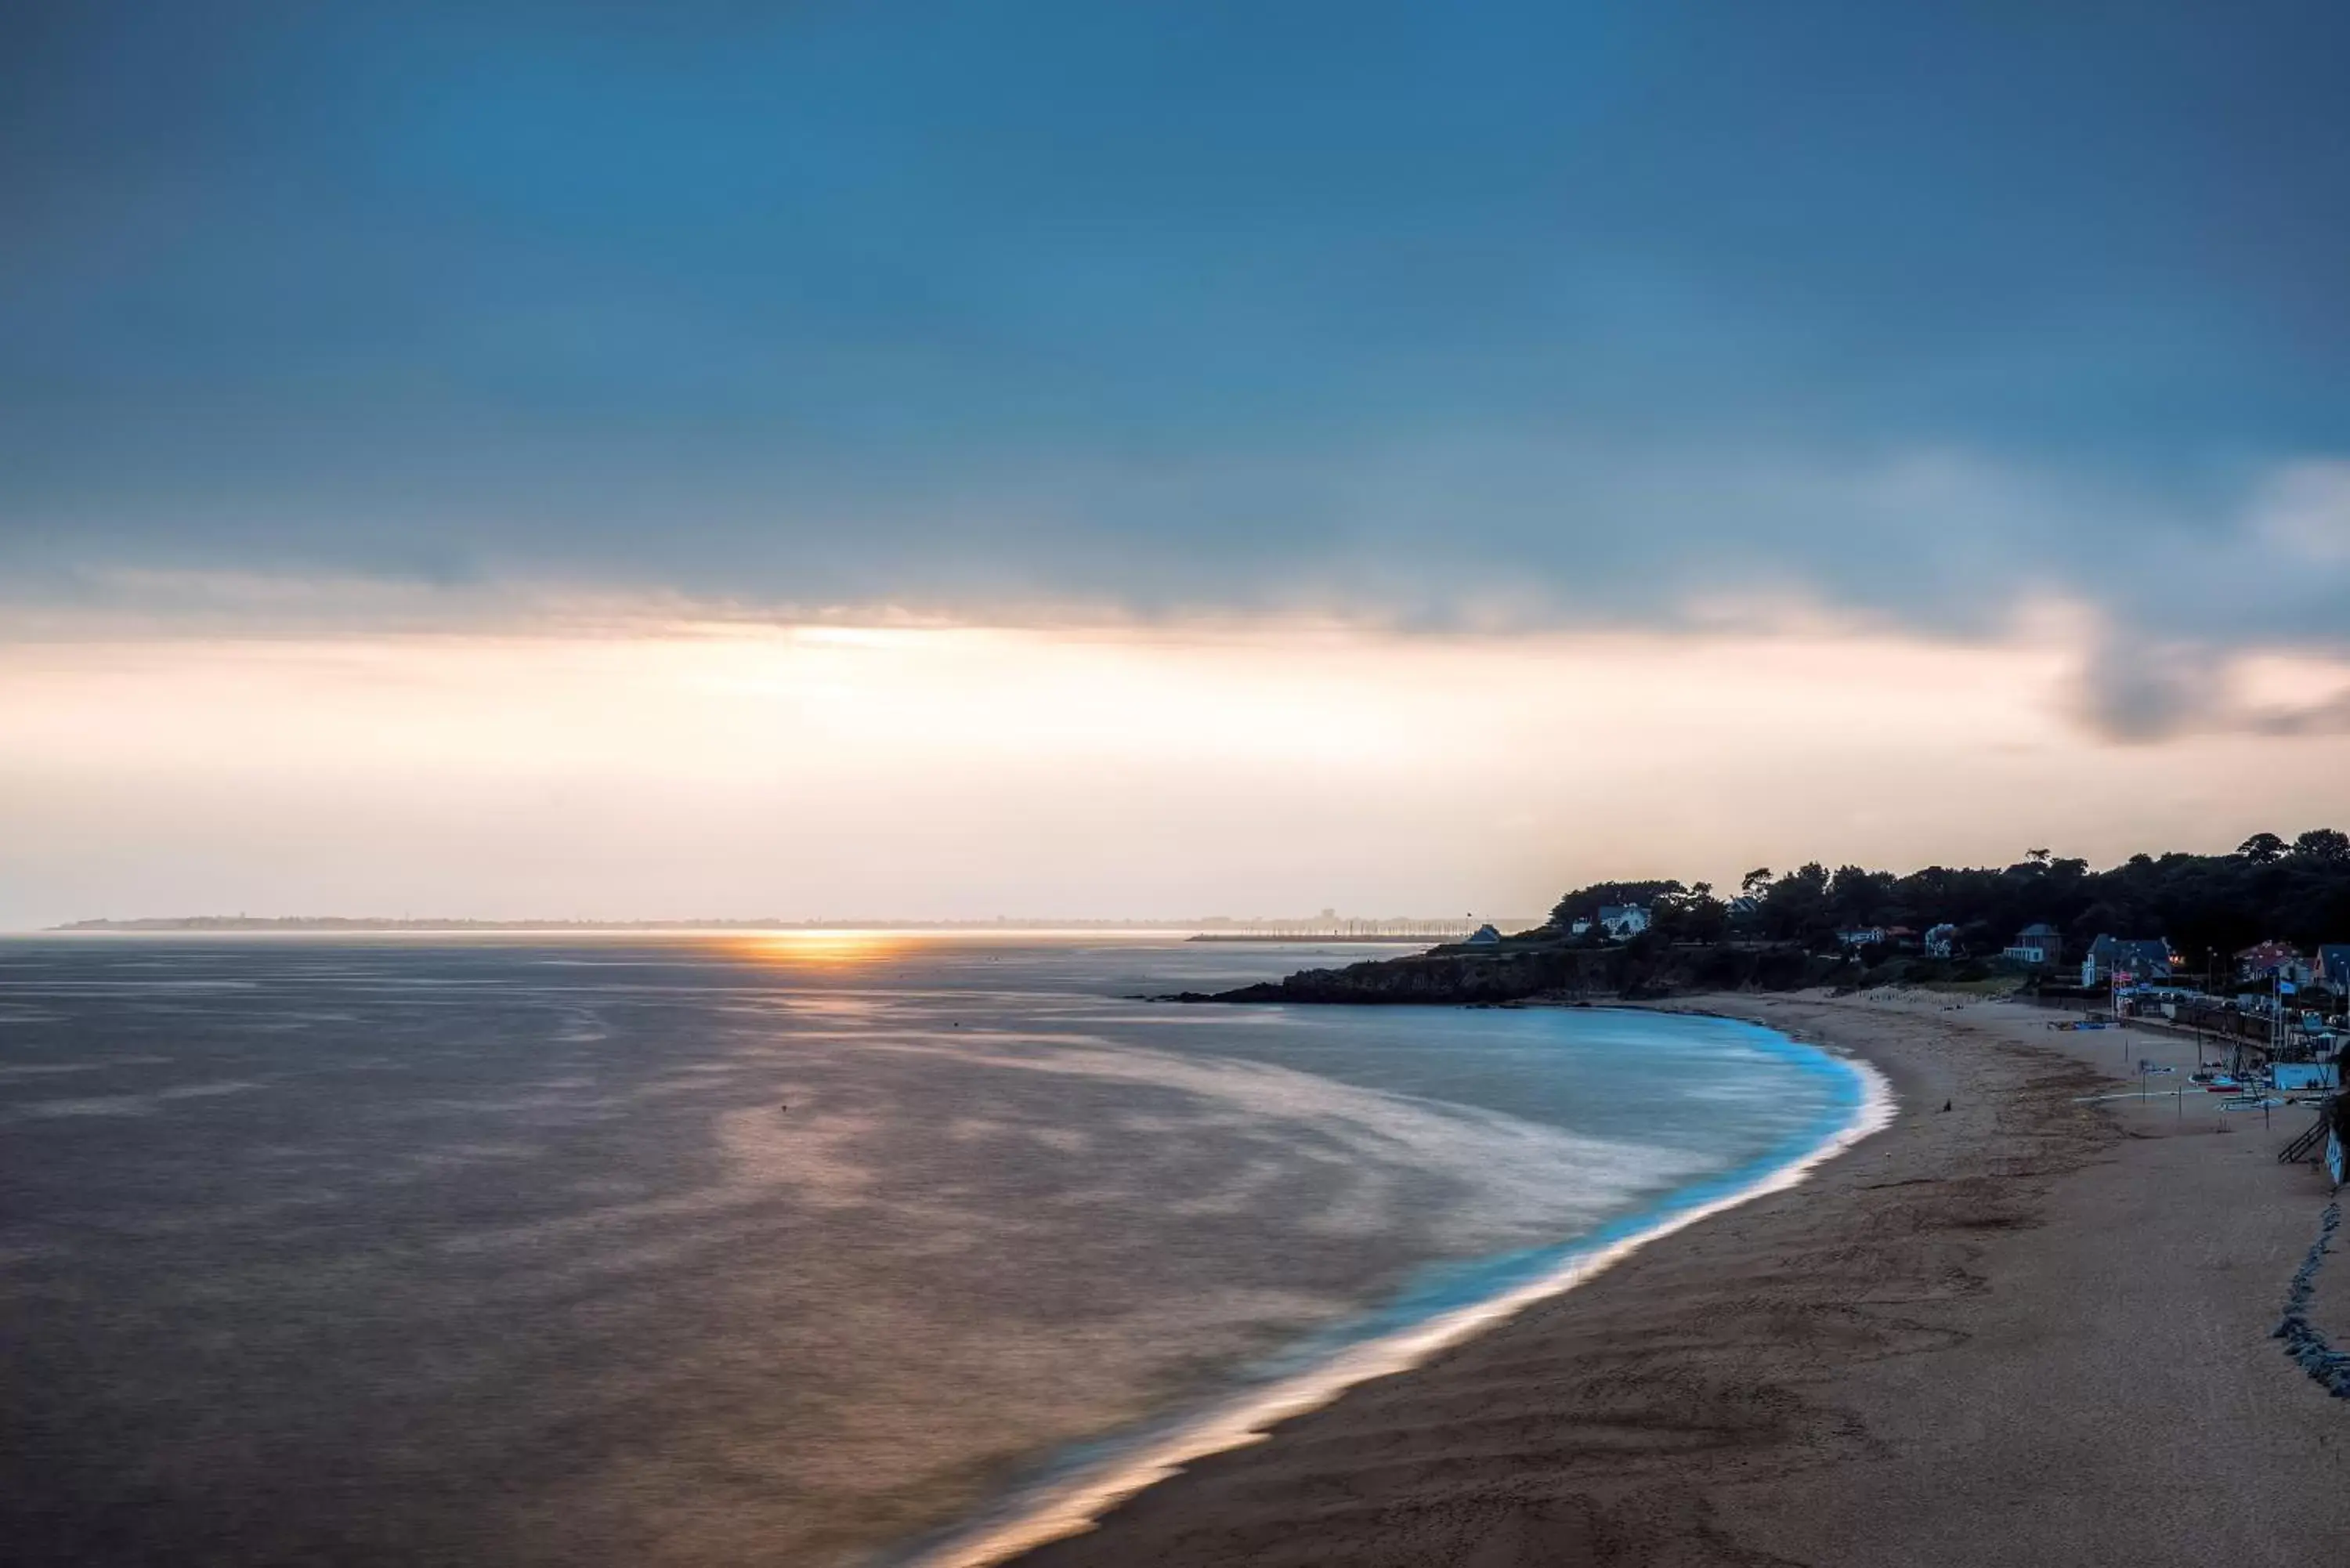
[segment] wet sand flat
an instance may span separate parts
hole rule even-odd
[[[2329,1197],[2323,1176],[2273,1160],[2307,1110],[2280,1110],[2272,1129],[2201,1095],[2169,1096],[2195,1058],[2191,1040],[2141,1032],[2064,1034],[2023,1004],[1892,995],[1712,998],[1699,1003],[1863,1054],[1888,1075],[1902,1101],[1897,1123],[1796,1190],[1766,1198],[1656,1243],[1603,1277],[1417,1369],[1371,1384],[1134,1499],[1089,1532],[1030,1552],[1028,1568],[1120,1564],[1648,1564],[2304,1563],[2350,1540],[2350,1412],[2289,1362],[2269,1333]],[[2321,1275],[2314,1316],[2340,1341],[2350,1336],[2350,1263]],[[2179,1067],[2147,1100],[2111,1099],[2141,1057]]]

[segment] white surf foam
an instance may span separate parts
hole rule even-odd
[[[1205,1457],[1263,1441],[1278,1423],[1326,1405],[1355,1385],[1409,1369],[1540,1303],[1572,1290],[1663,1237],[1762,1196],[1795,1188],[1816,1169],[1891,1123],[1897,1104],[1889,1084],[1871,1064],[1839,1055],[1834,1060],[1858,1077],[1862,1098],[1844,1125],[1809,1152],[1734,1191],[1666,1215],[1641,1231],[1567,1261],[1551,1273],[1482,1301],[1437,1315],[1390,1334],[1354,1345],[1320,1366],[1258,1389],[1090,1470],[1083,1471],[1024,1500],[1010,1516],[977,1525],[916,1556],[913,1568],[989,1568],[1050,1542],[1085,1532],[1115,1506]]]

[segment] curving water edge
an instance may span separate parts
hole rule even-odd
[[[989,1568],[1044,1544],[1092,1530],[1103,1513],[1202,1458],[1263,1441],[1281,1421],[1327,1405],[1355,1385],[1409,1369],[1542,1302],[1572,1290],[1655,1241],[1760,1197],[1794,1188],[1823,1165],[1892,1123],[1898,1101],[1887,1078],[1866,1061],[1739,1019],[1823,1068],[1849,1075],[1859,1091],[1844,1120],[1803,1153],[1755,1174],[1748,1171],[1694,1184],[1632,1221],[1602,1227],[1549,1272],[1484,1298],[1353,1345],[1307,1370],[1247,1391],[1229,1403],[1166,1429],[1092,1467],[1016,1496],[1008,1506],[901,1560],[910,1568]]]

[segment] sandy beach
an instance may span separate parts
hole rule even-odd
[[[1139,1564],[1647,1564],[2306,1563],[2350,1540],[2350,1412],[2287,1359],[2270,1333],[2330,1197],[2323,1174],[2273,1159],[2309,1111],[2230,1113],[2184,1085],[2194,1041],[2148,1031],[2058,1033],[2049,1012],[2018,1003],[1889,992],[1864,997],[1717,997],[1691,1002],[1860,1054],[1887,1075],[1902,1102],[1896,1123],[1793,1191],[1766,1197],[1657,1242],[1601,1277],[1404,1375],[1378,1380],[1136,1497],[1087,1533],[1029,1552],[1026,1568]],[[2313,1318],[2340,1344],[2350,1337],[2350,1286],[2338,1262],[2320,1275]],[[2139,1059],[2178,1068],[2137,1098]]]

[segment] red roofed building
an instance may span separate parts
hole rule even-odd
[[[2243,950],[2234,955],[2239,978],[2244,980],[2267,980],[2272,976],[2297,984],[2306,984],[2312,977],[2309,961],[2290,945],[2270,940]]]

